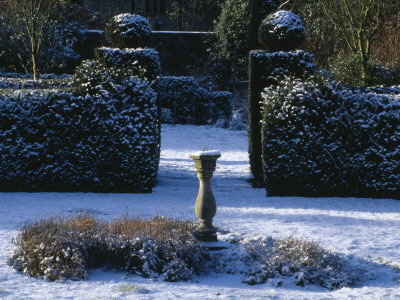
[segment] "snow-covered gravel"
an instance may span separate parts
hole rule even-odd
[[[158,183],[152,194],[31,193],[0,193],[0,299],[246,299],[400,299],[400,274],[395,272],[396,268],[378,267],[375,271],[376,279],[368,282],[362,287],[343,289],[331,292],[317,286],[300,287],[284,282],[283,286],[276,287],[269,284],[250,286],[241,282],[242,275],[224,275],[212,273],[208,276],[197,278],[196,282],[171,283],[146,279],[113,271],[93,270],[86,281],[48,282],[23,275],[12,269],[6,262],[12,248],[11,239],[17,234],[19,226],[26,221],[49,216],[75,214],[82,210],[88,211],[97,217],[111,219],[129,211],[143,217],[149,217],[157,213],[173,217],[196,219],[194,205],[198,189],[198,181],[190,154],[205,148],[219,150],[223,156],[217,161],[217,168],[212,182],[218,210],[213,224],[233,232],[281,237],[291,236],[314,241],[334,251],[374,260],[382,260],[393,266],[400,265],[400,201],[388,199],[265,197],[265,189],[253,189],[247,181],[250,176],[247,149],[247,133],[242,131],[233,131],[205,126],[162,125],[162,151]]]

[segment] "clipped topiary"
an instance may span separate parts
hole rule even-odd
[[[259,28],[259,41],[263,48],[272,51],[288,51],[295,50],[305,39],[305,28],[300,17],[293,13],[288,11],[282,10],[268,16],[267,18],[263,20]]]
[[[147,19],[139,15],[134,15],[127,13],[121,14],[115,16],[107,23],[105,31],[106,40],[112,47],[119,48],[134,48],[145,47],[149,44],[152,32],[151,27]]]
[[[251,170],[253,177],[253,186],[258,187],[263,186],[264,181],[263,178],[262,151],[261,144],[261,125],[260,121],[262,117],[260,102],[262,101],[261,94],[264,88],[272,85],[276,85],[277,83],[274,77],[284,74],[299,77],[306,76],[314,73],[315,69],[314,59],[313,55],[307,52],[300,50],[289,52],[274,52],[270,53],[262,50],[255,50],[250,52],[249,59],[249,86],[248,103],[247,107],[248,111],[249,141],[249,154]]]
[[[122,49],[116,48],[100,47],[95,50],[95,56],[96,60],[108,68],[127,69],[131,70],[133,75],[137,76],[143,80],[153,81],[160,75],[161,71],[160,61],[158,53],[156,50],[150,48],[144,49]]]

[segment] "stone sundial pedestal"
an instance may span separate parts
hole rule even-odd
[[[200,221],[200,225],[196,230],[194,234],[197,239],[204,242],[217,242],[217,237],[216,230],[212,223],[212,222],[217,210],[216,203],[211,187],[211,182],[210,182],[216,167],[216,161],[222,154],[218,151],[212,150],[214,151],[201,151],[191,154],[190,157],[194,160],[195,170],[200,183],[199,190],[195,205],[195,212]]]

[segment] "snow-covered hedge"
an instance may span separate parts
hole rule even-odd
[[[227,124],[232,114],[232,94],[228,92],[220,92],[222,91],[212,92],[208,91],[200,87],[197,81],[192,77],[182,77],[169,76],[161,77],[156,83],[156,90],[158,94],[158,98],[163,112],[162,121],[166,123],[193,124],[199,125],[212,124],[218,121],[225,121]]]
[[[106,67],[126,68],[134,70],[135,74],[139,76],[140,78],[152,81],[159,76],[161,71],[160,62],[159,56],[157,51],[153,49],[122,49],[116,48],[100,47],[95,50],[95,59],[105,64]]]
[[[147,19],[139,15],[134,15],[127,13],[114,16],[106,25],[105,34],[106,40],[110,45],[111,47],[120,48],[131,48],[146,47],[150,41],[151,35],[152,34],[151,27]]]
[[[285,77],[278,86],[267,87],[263,94],[263,162],[268,195],[329,196],[349,196],[391,198],[400,199],[400,101],[393,96],[375,93],[371,91],[352,90],[331,82],[304,81]]]
[[[267,86],[278,84],[274,77],[285,74],[300,77],[314,73],[315,67],[313,55],[307,52],[299,50],[290,52],[270,52],[260,50],[250,51],[249,70],[249,88],[248,107],[249,145],[249,152],[251,171],[254,177],[254,184],[259,186],[263,185],[262,151],[261,142],[261,109],[260,104],[261,100],[261,92]]]
[[[41,93],[37,92],[31,93],[17,92],[12,96],[0,96],[0,191],[80,191],[103,192],[151,192],[155,182],[158,167],[160,146],[159,142],[160,130],[157,119],[158,115],[156,101],[156,95],[148,83],[131,77],[123,81],[106,82],[113,88],[101,90],[91,95],[87,91],[87,97],[78,97],[71,94],[56,92]]]

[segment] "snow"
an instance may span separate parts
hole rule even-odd
[[[271,23],[274,27],[274,31],[276,32],[282,29],[286,30],[288,32],[293,31],[297,31],[304,32],[305,30],[303,23],[299,16],[289,11],[281,10],[269,16],[270,20],[271,18]]]
[[[92,270],[87,281],[49,282],[29,277],[14,270],[7,264],[7,259],[12,248],[11,239],[15,237],[22,223],[39,218],[60,215],[73,215],[82,210],[90,211],[94,216],[105,219],[113,219],[129,211],[145,218],[158,214],[187,219],[195,219],[194,206],[198,190],[198,181],[190,154],[204,149],[206,145],[221,152],[212,181],[213,190],[218,206],[213,225],[238,233],[282,237],[290,236],[307,240],[312,240],[334,251],[389,263],[393,266],[400,263],[400,201],[384,199],[333,198],[265,197],[265,189],[253,189],[247,181],[250,177],[247,149],[247,133],[243,131],[234,131],[206,126],[176,125],[162,125],[162,147],[160,168],[157,185],[152,194],[104,194],[82,193],[0,193],[0,299],[245,299],[393,299],[400,298],[399,276],[389,268],[382,266],[375,270],[376,279],[367,281],[363,287],[345,288],[332,292],[317,286],[310,285],[301,287],[285,282],[279,287],[269,284],[250,286],[241,282],[242,275],[226,275],[213,273],[199,278],[194,282],[184,282],[172,283],[147,279],[110,270]]]
[[[216,150],[207,150],[209,151],[203,150],[205,151],[199,151],[191,154],[191,156],[197,156],[195,157],[204,156],[221,156],[221,155],[220,151]]]

